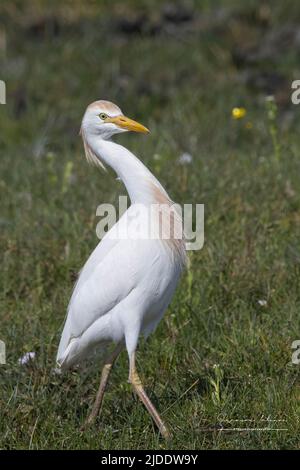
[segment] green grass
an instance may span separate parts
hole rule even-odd
[[[233,60],[234,49],[263,43],[266,32],[300,20],[300,9],[295,2],[275,2],[262,13],[258,2],[193,2],[198,26],[191,30],[174,26],[155,35],[146,32],[128,35],[118,29],[117,18],[144,10],[150,18],[150,26],[161,19],[162,2],[136,2],[87,2],[84,9],[79,3],[31,2],[1,2],[0,31],[7,30],[7,52],[0,48],[1,78],[7,82],[7,106],[0,106],[1,277],[0,312],[0,339],[7,343],[7,365],[0,365],[0,449],[161,449],[260,449],[297,448],[299,444],[299,366],[291,364],[291,343],[300,336],[299,308],[300,253],[299,244],[300,212],[299,107],[290,104],[290,81],[300,77],[297,50],[293,47],[274,53],[274,59],[238,67]],[[138,403],[127,381],[128,363],[125,352],[116,365],[106,397],[101,419],[84,433],[78,432],[91,406],[99,382],[100,363],[62,376],[54,375],[55,355],[74,278],[96,243],[96,207],[103,202],[116,202],[125,191],[110,171],[108,176],[86,165],[78,132],[85,106],[99,97],[119,103],[124,112],[151,128],[151,136],[125,135],[119,139],[148,165],[177,202],[205,203],[205,244],[203,250],[191,253],[189,271],[184,274],[172,304],[155,334],[139,348],[138,365],[147,390],[174,434],[168,445],[160,437],[143,407]],[[276,120],[269,120],[265,99],[269,91],[249,86],[240,77],[249,72],[281,73],[287,82],[273,91],[278,105]],[[220,427],[272,427],[287,431],[220,431]],[[36,361],[30,366],[19,366],[18,358],[28,351],[36,351]],[[248,110],[245,119],[232,121],[231,108],[242,105]],[[193,163],[183,169],[176,160],[185,151],[193,155]],[[214,9],[224,9],[230,17],[220,24]],[[258,300],[267,300],[267,306],[260,306]],[[262,421],[268,417],[279,422]],[[274,146],[274,134],[280,147]],[[52,19],[43,23],[41,16]]]

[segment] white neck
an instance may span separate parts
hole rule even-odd
[[[170,200],[166,192],[159,182],[143,163],[132,153],[124,147],[116,143],[109,140],[104,140],[95,135],[88,136],[88,144],[99,159],[112,168],[123,182],[127,190],[132,204],[138,203],[149,204],[156,202],[158,192],[165,198]]]

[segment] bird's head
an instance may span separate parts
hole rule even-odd
[[[82,130],[85,134],[96,135],[105,140],[110,139],[115,134],[131,131],[142,133],[149,133],[149,130],[145,126],[123,115],[121,109],[116,105],[108,101],[100,100],[94,102],[88,106],[84,115],[82,123]]]

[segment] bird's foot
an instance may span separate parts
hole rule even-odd
[[[167,440],[167,441],[171,439],[172,437],[172,435],[169,430],[165,425],[164,425],[160,427],[159,430],[163,438]]]
[[[80,431],[83,432],[90,426],[93,424],[97,416],[93,413],[91,413],[87,418],[82,426],[81,425]]]

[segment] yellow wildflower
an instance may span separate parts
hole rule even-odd
[[[232,109],[232,118],[237,120],[243,118],[246,114],[246,109],[242,107],[236,107]]]

